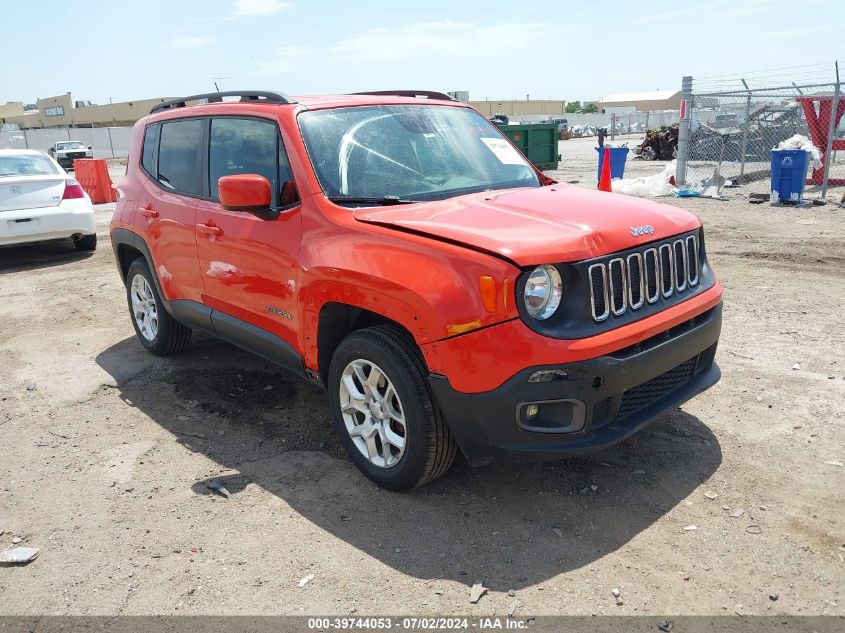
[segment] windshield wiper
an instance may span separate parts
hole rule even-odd
[[[349,204],[377,205],[384,206],[397,205],[414,203],[419,201],[413,200],[403,199],[397,196],[388,195],[381,197],[355,197],[343,196],[329,197],[328,200],[338,205]]]

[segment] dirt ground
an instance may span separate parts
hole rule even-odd
[[[845,308],[845,210],[834,204],[803,209],[748,205],[748,193],[768,190],[763,182],[726,190],[727,201],[664,199],[703,217],[710,259],[725,289],[723,337],[716,357],[724,376],[719,384],[628,441],[590,458],[532,465],[495,464],[473,470],[461,462],[442,480],[409,494],[386,493],[363,479],[345,457],[334,435],[324,392],[228,345],[198,334],[188,352],[166,359],[151,356],[135,341],[106,229],[114,205],[97,207],[100,248],[92,255],[80,255],[65,243],[0,250],[0,550],[17,540],[42,549],[38,559],[26,567],[0,567],[0,614],[430,614],[504,615],[516,596],[519,614],[845,614]],[[594,187],[595,155],[592,138],[561,143],[564,159],[557,177]],[[478,580],[490,589],[478,604],[469,604],[469,587]],[[655,173],[663,164],[630,162],[627,174]],[[232,494],[228,500],[211,493],[206,484],[218,477]]]

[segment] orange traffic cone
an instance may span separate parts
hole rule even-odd
[[[599,191],[612,192],[611,181],[611,156],[609,147],[604,147],[604,156],[602,164],[601,174],[598,186]]]

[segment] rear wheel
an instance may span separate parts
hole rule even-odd
[[[403,331],[389,326],[376,326],[353,333],[341,342],[332,359],[328,382],[330,401],[336,426],[341,442],[350,458],[367,477],[382,487],[397,490],[408,490],[432,481],[446,472],[455,459],[457,447],[429,392],[424,364],[416,347]]]
[[[130,264],[127,274],[127,298],[133,325],[139,340],[146,349],[157,355],[168,355],[181,350],[190,342],[191,330],[174,319],[167,312],[157,291],[153,277],[145,259],[140,257]]]
[[[75,240],[74,241],[74,245],[77,250],[84,251],[95,251],[97,244],[97,237],[95,233],[91,235],[85,235]]]

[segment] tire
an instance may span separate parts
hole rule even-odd
[[[147,350],[156,355],[169,355],[184,349],[189,343],[192,331],[171,317],[164,307],[162,300],[157,290],[154,278],[145,259],[140,256],[130,264],[126,278],[127,298],[131,320],[138,339]],[[140,317],[143,327],[136,316],[135,305],[145,304],[144,308],[147,318]],[[133,303],[133,295],[137,303]]]
[[[96,250],[97,244],[97,237],[95,233],[91,235],[85,235],[74,241],[74,245],[77,250],[82,251],[92,251]]]
[[[452,464],[457,454],[457,446],[431,395],[426,377],[427,373],[421,355],[412,340],[399,328],[388,326],[375,326],[352,333],[342,341],[333,355],[328,378],[330,404],[340,441],[352,461],[364,475],[383,488],[394,490],[409,490],[433,481],[444,474]],[[360,380],[351,376],[360,368],[368,378],[374,375],[366,371],[367,364],[380,371],[385,380],[376,384],[382,398],[374,413],[364,400],[351,397],[352,392],[367,393]],[[364,453],[371,446],[362,435],[373,428],[372,423],[381,424],[381,431],[374,431],[369,435],[381,450],[376,463]],[[396,441],[397,436],[404,439],[401,451],[388,441],[388,447],[381,439],[391,437]],[[369,414],[348,408],[353,406],[371,410]],[[399,402],[387,392],[391,385]],[[393,415],[401,413],[402,427]],[[345,387],[350,379],[354,388]],[[353,437],[350,426],[359,434]],[[378,415],[386,415],[386,419],[379,419]]]

